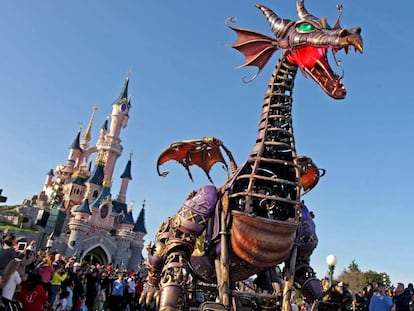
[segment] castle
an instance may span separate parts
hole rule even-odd
[[[145,226],[145,200],[136,221],[133,216],[133,203],[127,205],[126,198],[129,183],[132,179],[131,172],[131,156],[120,176],[121,180],[119,192],[115,199],[112,195],[112,182],[117,160],[121,155],[123,150],[120,137],[121,132],[127,125],[131,108],[131,103],[128,95],[129,73],[119,96],[113,103],[111,116],[105,120],[95,145],[91,145],[91,132],[95,113],[97,109],[94,105],[92,115],[84,132],[80,129],[70,147],[68,158],[65,163],[57,165],[55,171],[51,170],[47,175],[43,188],[39,194],[23,201],[20,211],[32,219],[36,219],[36,226],[41,228],[41,233],[38,238],[39,246],[54,250],[66,256],[74,256],[94,264],[98,263],[104,265],[111,264],[116,267],[136,270],[142,260],[143,239],[147,232]],[[93,167],[89,158],[96,153],[96,159]]]

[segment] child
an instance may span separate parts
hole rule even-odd
[[[58,303],[56,307],[55,311],[70,311],[70,309],[68,306],[67,300],[70,294],[67,290],[63,290],[65,291],[62,291],[59,297]]]
[[[106,295],[105,290],[104,288],[100,288],[100,286],[99,285],[99,290],[97,294],[95,303],[94,308],[97,311],[103,311],[104,302],[106,301]]]

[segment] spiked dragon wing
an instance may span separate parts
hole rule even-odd
[[[245,63],[238,67],[239,68],[247,66],[254,66],[258,67],[258,71],[250,80],[256,78],[272,56],[274,52],[280,48],[277,40],[273,38],[254,31],[249,30],[235,27],[228,24],[225,25],[237,33],[237,41],[230,46],[241,52],[245,57]]]
[[[201,168],[207,176],[210,182],[213,183],[209,173],[214,164],[219,163],[223,163],[228,172],[228,166],[220,149],[220,147],[224,150],[229,158],[231,164],[232,172],[236,170],[237,166],[230,152],[223,144],[220,140],[213,137],[188,140],[173,143],[161,153],[157,161],[157,171],[159,175],[164,177],[168,175],[169,171],[160,172],[160,166],[170,160],[174,160],[181,164],[186,170],[190,179],[193,180],[190,170],[190,165],[195,165]]]

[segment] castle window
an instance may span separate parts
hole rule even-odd
[[[109,212],[109,208],[107,204],[103,204],[102,206],[101,204],[100,211],[100,217],[104,219],[105,218],[108,216]]]
[[[70,242],[70,246],[73,247],[75,246],[76,242],[75,240],[74,240]]]
[[[94,197],[92,198],[97,198],[99,193],[98,190],[96,190],[94,191],[92,196]]]

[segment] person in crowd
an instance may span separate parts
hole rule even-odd
[[[15,235],[10,233],[8,233],[3,240],[3,246],[0,250],[0,274],[4,274],[3,273],[6,267],[12,260],[13,259],[17,257],[17,253],[15,249],[17,245],[17,239]]]
[[[292,311],[299,311],[299,307],[296,301],[296,299],[292,298],[290,302],[291,310]]]
[[[41,277],[37,274],[33,273],[28,275],[27,281],[23,283],[21,291],[16,295],[16,299],[22,304],[23,311],[43,311],[45,305],[47,301],[47,294],[44,288],[41,284]]]
[[[68,302],[68,298],[70,294],[69,293],[67,290],[62,290],[60,294],[58,300],[55,310],[56,311],[70,311],[70,309],[67,304]]]
[[[395,311],[409,311],[410,297],[409,289],[404,289],[404,284],[399,282],[393,291],[395,308]]]
[[[46,256],[42,258],[41,262],[37,265],[36,270],[39,275],[40,275],[41,279],[41,284],[45,289],[49,296],[50,294],[50,282],[54,273],[54,269],[53,267],[49,256],[45,255]]]
[[[124,298],[125,304],[129,306],[129,310],[131,311],[135,311],[134,297],[135,293],[136,284],[135,280],[135,276],[133,274],[127,278],[126,289],[124,293]]]
[[[385,293],[385,285],[381,282],[377,283],[377,290],[372,296],[369,305],[369,311],[390,311],[390,310],[393,306],[393,302],[392,298]]]
[[[2,300],[5,305],[12,309],[10,306],[15,303],[15,294],[17,286],[21,284],[22,280],[18,272],[19,265],[21,260],[17,258],[13,258],[5,268],[3,274],[3,280],[4,284],[2,288]]]
[[[34,253],[36,253],[37,249],[37,241],[33,240],[31,240],[28,244],[26,248],[28,250]]]
[[[73,310],[78,311],[88,311],[86,307],[85,300],[86,302],[86,297],[83,295],[81,295],[78,300],[75,306],[74,307],[75,309]]]
[[[48,303],[53,306],[54,305],[62,283],[67,277],[68,276],[64,269],[61,265],[56,265],[54,273],[50,282],[51,283],[50,288],[48,300]]]
[[[19,273],[21,277],[24,277],[26,274],[33,273],[35,268],[35,254],[27,248],[23,251],[22,255],[23,254],[20,258],[21,260],[19,268]]]
[[[81,280],[83,273],[81,265],[79,262],[74,262],[76,263],[73,263],[72,273],[70,275],[70,279],[72,280],[73,284],[73,288],[72,305],[73,303],[72,311],[76,311],[76,306],[79,301],[81,296],[85,294]]]
[[[139,303],[139,299],[143,290],[144,286],[144,283],[143,278],[139,278],[137,282],[137,284],[135,288],[135,296],[134,300],[136,308],[137,311],[141,311],[141,306]]]
[[[68,272],[68,278],[62,282],[61,287],[61,291],[67,291],[69,295],[68,295],[66,303],[67,307],[68,310],[72,310],[73,306],[73,280],[70,274]]]
[[[367,287],[365,287],[362,290],[362,291],[357,292],[356,296],[355,294],[355,310],[358,311],[368,311],[369,302],[367,294]]]
[[[88,310],[93,310],[93,306],[94,306],[97,294],[97,287],[99,283],[99,279],[98,276],[97,271],[95,267],[91,267],[85,275],[86,283],[85,294],[86,292],[86,299],[85,303]]]
[[[109,275],[108,271],[105,268],[101,273],[100,283],[101,289],[102,290],[104,290],[105,296],[107,299],[105,299],[103,308],[106,310],[109,302],[108,300],[108,296],[109,298],[111,293],[112,288],[112,284],[113,280]]]
[[[123,306],[123,295],[125,287],[124,278],[123,274],[118,272],[117,279],[113,282],[112,286],[112,290],[109,303],[109,307],[110,311],[117,311],[122,310]]]
[[[100,283],[98,283],[97,290],[97,295],[95,300],[94,309],[92,310],[99,311],[103,311],[104,309],[104,305],[107,296],[104,288],[102,288]]]

